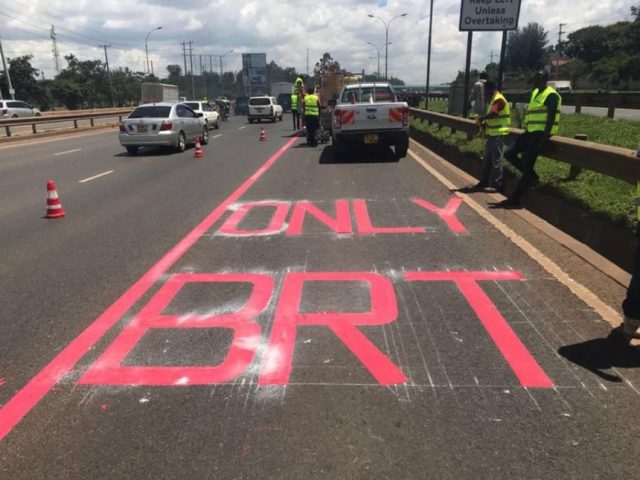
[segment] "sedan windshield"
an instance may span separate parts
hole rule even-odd
[[[171,108],[170,106],[146,106],[142,107],[138,107],[132,112],[128,118],[168,118],[170,114]]]
[[[200,108],[199,104],[196,102],[184,102],[186,103],[182,103],[187,106],[193,110],[199,110]]]

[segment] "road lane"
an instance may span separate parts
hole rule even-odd
[[[390,151],[368,149],[352,154],[348,162],[336,160],[330,147],[311,149],[300,139],[239,197],[229,197],[287,138],[289,131],[279,125],[266,125],[268,142],[257,142],[258,126],[222,138],[217,164],[191,163],[150,180],[174,195],[159,195],[145,183],[134,196],[115,190],[120,199],[105,197],[97,213],[102,219],[105,208],[133,217],[125,224],[135,228],[92,249],[95,234],[59,254],[66,259],[78,254],[78,268],[90,257],[105,274],[96,277],[94,289],[130,284],[144,273],[140,266],[159,258],[220,204],[224,215],[207,227],[161,279],[3,441],[2,460],[11,478],[57,477],[80,478],[90,469],[92,478],[134,477],[173,478],[435,478],[520,478],[633,475],[637,428],[627,422],[639,403],[633,371],[603,367],[600,376],[576,365],[587,356],[603,354],[597,341],[610,331],[602,319],[510,241],[409,158],[396,163]],[[44,324],[57,352],[117,298],[116,287],[100,293],[75,283],[78,293],[50,314],[60,325]],[[42,337],[29,338],[23,333],[12,340],[32,349],[19,360],[48,363]],[[142,166],[131,181],[140,182],[164,161]],[[109,221],[105,228],[88,224],[78,232],[101,234],[117,223]],[[138,242],[135,251],[110,255]],[[66,283],[77,272],[65,272]],[[20,354],[9,349],[10,360]]]

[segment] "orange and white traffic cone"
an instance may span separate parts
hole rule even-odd
[[[195,152],[194,157],[197,158],[204,158],[204,152],[202,147],[200,143],[200,137],[196,138],[195,147]]]
[[[260,130],[260,134],[259,139],[261,141],[266,141],[267,139],[266,133],[263,126],[262,128],[261,126]]]
[[[47,185],[47,210],[45,218],[60,218],[65,216],[65,212],[62,207],[54,182],[52,180],[48,180]]]

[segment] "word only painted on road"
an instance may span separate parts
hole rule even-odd
[[[343,199],[335,201],[335,214],[333,215],[322,210],[312,202],[304,200],[295,202],[283,201],[260,201],[243,203],[235,207],[233,212],[218,230],[219,235],[248,237],[279,234],[283,232],[290,236],[302,235],[306,217],[312,217],[337,234],[347,235],[354,234],[363,235],[386,234],[417,234],[426,233],[426,228],[422,226],[374,226],[365,200],[360,199],[350,200]],[[450,199],[444,207],[439,207],[421,198],[412,198],[411,202],[422,209],[438,216],[454,234],[467,234],[467,229],[455,215],[463,200],[457,196]],[[252,214],[266,218],[267,225],[254,228],[243,225]],[[352,220],[352,211],[355,218],[355,229]]]
[[[401,369],[362,332],[359,327],[383,326],[395,322],[398,316],[398,303],[392,281],[382,274],[370,272],[290,272],[285,275],[280,292],[276,292],[276,281],[272,275],[261,273],[174,273],[81,377],[78,383],[97,385],[142,385],[157,386],[206,385],[230,382],[244,374],[255,360],[263,336],[262,327],[255,319],[265,312],[275,294],[276,305],[271,332],[265,332],[266,348],[260,367],[258,385],[287,385],[292,371],[297,331],[300,326],[326,327],[350,350],[380,385],[404,384],[410,382]],[[513,281],[523,279],[523,275],[515,271],[406,271],[403,276],[405,282],[453,282],[479,320],[521,384],[526,387],[552,388],[553,384],[480,286],[483,281]],[[156,329],[204,329],[230,329],[233,334],[224,359],[215,366],[146,366],[124,365],[128,356],[149,331]],[[233,312],[221,314],[206,314],[192,313],[181,315],[163,313],[184,286],[208,283],[251,286],[247,301]],[[302,311],[302,299],[304,286],[314,282],[351,282],[368,286],[369,310],[360,312],[320,311],[316,312]]]

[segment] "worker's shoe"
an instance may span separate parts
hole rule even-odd
[[[488,187],[488,184],[481,182],[478,183],[474,185],[461,188],[458,191],[462,193],[471,193],[481,191]]]
[[[629,337],[636,338],[640,338],[640,320],[631,318],[632,317],[624,316],[624,333]]]
[[[521,208],[521,204],[520,200],[512,198],[508,198],[500,202],[496,203],[490,205],[490,208],[497,209],[514,209]]]

